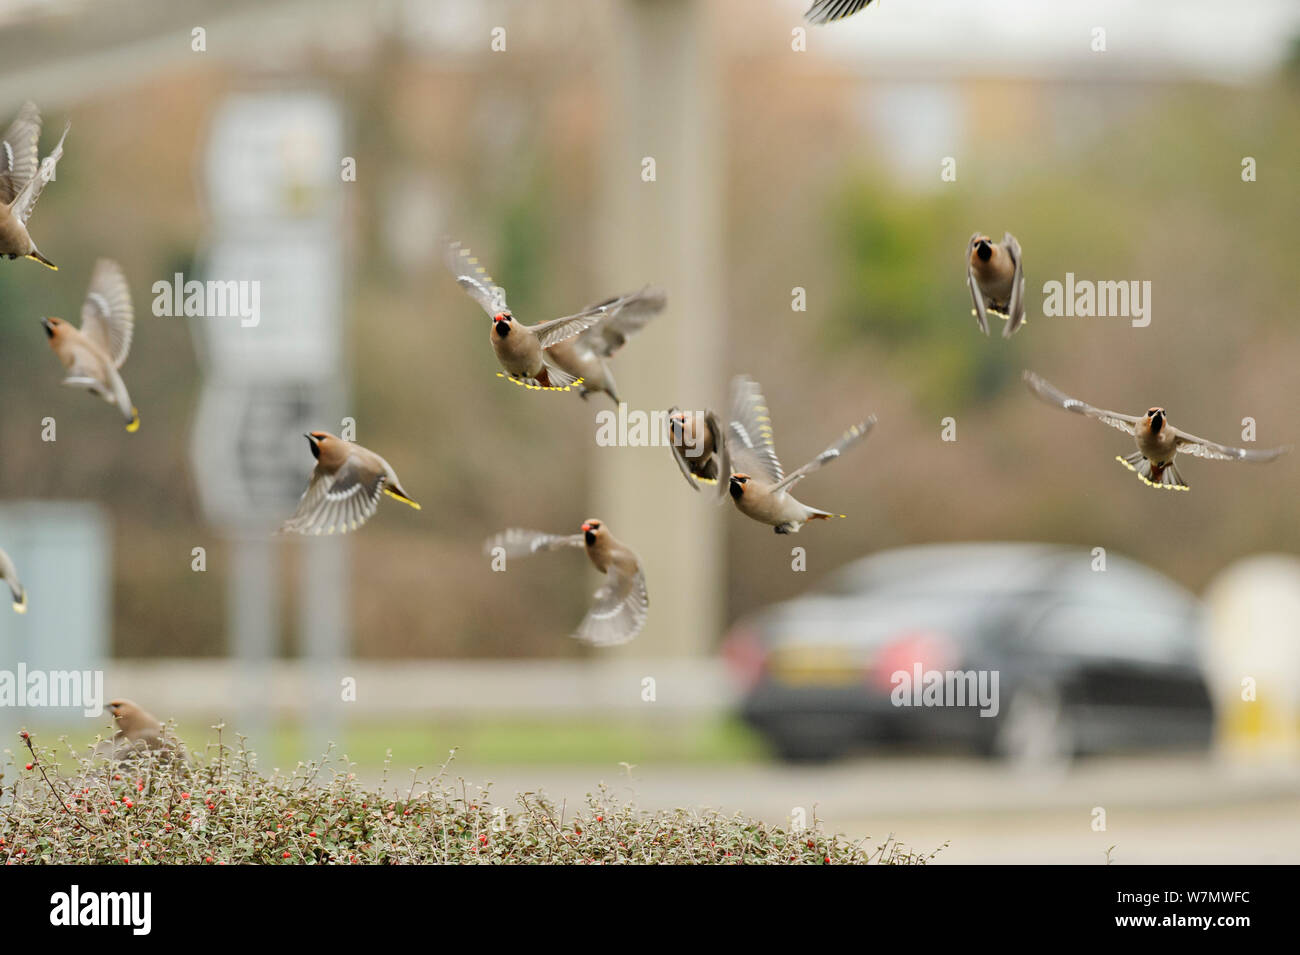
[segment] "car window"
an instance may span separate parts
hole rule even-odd
[[[1185,608],[1182,612],[1161,608],[1152,608],[1131,602],[1110,603],[1067,601],[1048,608],[1031,627],[1027,640],[1043,653],[1097,658],[1139,660],[1154,663],[1195,663],[1199,631],[1197,617]]]

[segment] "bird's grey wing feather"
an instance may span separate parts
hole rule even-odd
[[[0,143],[0,202],[11,203],[36,173],[38,168],[38,145],[41,128],[41,117],[34,103],[27,101],[22,106],[18,115],[10,125]]]
[[[600,320],[603,312],[581,312],[576,314],[546,321],[527,327],[537,338],[543,349],[572,338],[590,328]]]
[[[110,259],[99,259],[95,265],[81,312],[83,334],[102,349],[111,359],[116,367],[121,367],[129,352],[133,335],[133,309],[129,288],[119,265]]]
[[[296,513],[281,526],[280,532],[313,535],[344,533],[358,528],[373,516],[377,509],[387,476],[384,472],[376,473],[353,455],[331,476],[317,469],[301,499]]]
[[[719,502],[725,501],[729,496],[728,489],[731,472],[730,452],[725,429],[717,415],[709,409],[706,413],[706,423],[709,429],[717,458],[718,471],[717,486],[717,498]]]
[[[1095,418],[1112,427],[1132,435],[1140,418],[1094,407],[1077,399],[1067,396],[1036,374],[1026,371],[1024,375],[1024,380],[1032,392],[1046,402],[1062,409]]]
[[[13,201],[11,211],[25,226],[45,185],[54,178],[57,164],[63,153],[63,145],[70,127],[70,123],[64,130],[60,139],[50,154],[42,160],[36,173],[21,189]]]
[[[770,489],[773,493],[792,486],[800,480],[841,456],[846,450],[864,438],[874,426],[876,419],[874,415],[851,427],[833,444],[811,461],[785,477]]]
[[[1017,240],[1009,232],[1004,234],[1004,245],[1012,256],[1015,265],[1010,300],[1008,307],[1008,321],[1003,330],[1003,337],[1008,338],[1018,330],[1025,320],[1024,303],[1024,291],[1025,279],[1023,274],[1021,250]]]
[[[1175,428],[1174,432],[1176,437],[1179,452],[1208,459],[1218,460],[1264,462],[1273,460],[1290,450],[1289,446],[1278,447],[1269,449],[1247,449],[1223,445],[1187,433]]]
[[[25,607],[26,602],[25,593],[18,576],[16,567],[12,560],[4,550],[0,549],[0,579],[6,583],[10,591],[15,607]]]
[[[699,485],[689,466],[686,456],[686,448],[673,440],[671,428],[668,428],[668,443],[674,459],[687,483],[694,491],[699,492]],[[668,414],[670,418],[679,412],[678,408],[674,407],[669,409]]]
[[[446,243],[444,254],[445,264],[463,290],[491,317],[509,310],[504,289],[496,285],[491,277],[470,249],[455,241]]]
[[[600,357],[608,358],[624,345],[628,337],[642,329],[666,304],[666,296],[663,290],[647,286],[638,291],[613,298],[583,311],[598,313],[598,321],[580,334],[582,344]]]
[[[973,234],[968,243],[968,248],[966,258],[966,264],[968,283],[979,328],[985,335],[989,334],[987,314],[987,308],[977,282],[975,278],[973,268],[970,263],[970,257],[979,236],[979,232]]]
[[[507,558],[529,556],[536,553],[574,547],[584,547],[584,535],[555,535],[543,532],[519,528],[510,528],[485,541],[483,549],[485,554],[491,557],[497,548],[501,548]]]
[[[611,646],[629,642],[643,629],[648,613],[648,598],[644,574],[639,568],[631,576],[615,566],[611,566],[606,575],[606,581],[594,594],[589,611],[573,635],[577,639],[594,646]]]
[[[744,375],[735,377],[732,384],[731,419],[726,439],[734,466],[756,469],[775,484],[785,476],[775,449],[769,409],[756,381]]]
[[[816,0],[805,13],[805,19],[812,24],[822,24],[832,22],[849,16],[865,8],[872,0]]]

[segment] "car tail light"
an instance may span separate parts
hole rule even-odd
[[[752,688],[762,677],[766,663],[767,653],[756,631],[746,625],[738,624],[725,636],[721,650],[722,656],[732,674],[745,689]]]
[[[933,670],[943,671],[953,667],[958,659],[956,644],[949,637],[934,631],[910,630],[898,634],[880,648],[877,652],[868,673],[869,681],[887,690],[893,687],[893,673],[904,671],[911,675],[918,663],[922,672]]]

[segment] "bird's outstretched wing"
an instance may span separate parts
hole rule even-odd
[[[537,338],[543,349],[572,338],[589,329],[602,319],[604,313],[600,311],[589,312],[585,311],[576,314],[546,321],[527,327]]]
[[[1174,428],[1179,453],[1216,460],[1263,462],[1271,461],[1290,450],[1289,446],[1278,447],[1269,449],[1247,449],[1223,445],[1190,434]]]
[[[605,583],[595,592],[588,612],[574,634],[575,638],[595,646],[610,646],[629,642],[643,629],[648,613],[648,598],[644,574],[639,568],[630,574],[613,564],[607,572]]]
[[[769,408],[757,382],[743,374],[733,379],[731,397],[731,417],[726,437],[733,467],[755,469],[774,483],[782,480],[784,473],[775,449]]]
[[[121,367],[129,352],[133,335],[133,309],[129,288],[119,265],[110,259],[99,259],[95,265],[88,290],[81,312],[83,334],[102,349],[111,359],[116,367]]]
[[[0,550],[0,581],[4,581],[7,585],[11,595],[14,610],[18,613],[26,613],[27,601],[25,591],[19,579],[16,568],[12,560],[4,550]]]
[[[26,224],[45,185],[55,177],[57,164],[63,153],[63,145],[70,128],[69,124],[65,128],[60,139],[50,154],[41,161],[38,171],[21,189],[12,202],[11,213],[19,218],[22,223]]]
[[[36,173],[38,168],[38,144],[41,128],[41,117],[34,103],[27,101],[22,106],[18,115],[10,125],[0,144],[0,202],[6,204],[11,203]]]
[[[1003,329],[1002,338],[1010,338],[1025,321],[1024,302],[1024,291],[1025,279],[1023,274],[1021,250],[1017,239],[1008,232],[1004,234],[1003,245],[1011,255],[1015,265],[1010,300],[1008,306],[1008,321]]]
[[[373,516],[377,510],[387,477],[384,472],[376,473],[353,455],[332,475],[316,470],[293,516],[281,526],[280,532],[306,535],[341,534],[357,529]]]
[[[647,286],[638,291],[613,298],[583,310],[582,314],[597,313],[598,321],[581,333],[581,344],[595,354],[604,358],[610,357],[624,345],[628,337],[642,329],[650,319],[663,310],[666,304],[666,295],[663,290]]]
[[[980,233],[976,232],[969,239],[966,257],[966,265],[969,289],[971,293],[974,310],[979,328],[985,335],[989,334],[987,314],[987,308],[975,277],[970,260]]]
[[[833,444],[811,461],[785,477],[771,488],[775,492],[790,487],[805,477],[841,456],[843,452],[864,438],[873,427],[877,420],[874,415],[851,427]]]
[[[804,16],[807,21],[814,24],[822,24],[832,22],[849,16],[865,8],[872,0],[815,0]]]
[[[486,270],[468,248],[455,241],[449,241],[445,246],[444,261],[460,287],[491,317],[509,311],[504,289],[496,285]]]
[[[1036,374],[1026,371],[1023,376],[1027,385],[1034,394],[1048,403],[1065,410],[1092,417],[1108,425],[1131,435],[1135,434],[1135,428],[1140,418],[1094,407],[1080,400],[1067,396]]]
[[[501,548],[507,558],[528,556],[541,552],[573,547],[584,547],[584,535],[555,535],[543,532],[519,528],[510,528],[485,541],[483,549],[485,555],[492,556],[497,548]]]

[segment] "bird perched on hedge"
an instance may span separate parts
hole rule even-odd
[[[150,713],[129,699],[118,698],[109,702],[108,707],[118,728],[110,739],[102,740],[93,747],[86,772],[81,775],[74,788],[78,790],[97,782],[106,780],[109,773],[117,770],[123,761],[136,761],[151,757],[183,771],[188,767],[188,754],[182,741],[169,734],[164,724]],[[113,764],[112,768],[93,765],[101,760]]]
[[[853,426],[836,442],[811,461],[786,476],[775,451],[769,409],[756,381],[741,375],[733,381],[731,421],[726,439],[733,470],[729,477],[729,493],[740,511],[754,520],[771,525],[778,534],[797,533],[807,521],[829,519],[836,516],[830,512],[810,507],[796,500],[789,492],[794,485],[840,455],[863,438],[876,423],[874,415]]]
[[[1115,458],[1150,487],[1187,491],[1189,486],[1176,467],[1175,457],[1179,453],[1216,460],[1265,462],[1273,460],[1291,448],[1283,447],[1261,450],[1250,450],[1218,444],[1177,429],[1170,424],[1164,407],[1152,407],[1143,416],[1133,416],[1098,408],[1066,395],[1036,374],[1026,371],[1023,378],[1033,394],[1054,406],[1093,418],[1133,436],[1137,447],[1136,453]]]
[[[605,392],[617,405],[622,403],[607,360],[625,344],[628,337],[639,330],[666,306],[666,295],[662,290],[648,286],[636,292],[621,295],[583,310],[579,315],[597,315],[595,324],[573,337],[548,347],[545,354],[551,361],[576,380],[580,395],[585,399],[590,393]]]
[[[984,334],[989,335],[987,312],[993,311],[1008,319],[1001,336],[1008,339],[1025,321],[1024,300],[1025,279],[1023,275],[1021,249],[1015,237],[1006,232],[1001,243],[994,243],[988,236],[975,233],[968,243],[967,278],[979,327]]]
[[[490,341],[506,378],[529,389],[567,391],[580,382],[580,377],[566,371],[546,349],[572,338],[596,324],[605,313],[599,308],[529,326],[517,321],[507,305],[504,290],[497,286],[475,256],[457,241],[446,245],[445,262],[460,287],[482,307],[492,321]]]
[[[16,613],[23,614],[27,612],[27,599],[25,590],[20,582],[16,568],[12,560],[4,550],[0,548],[0,578],[8,587],[11,594],[13,608]]]
[[[24,104],[0,143],[0,255],[5,255],[11,260],[20,256],[31,259],[57,271],[57,266],[42,255],[28,232],[27,225],[43,187],[53,179],[70,125],[66,126],[60,139],[50,154],[38,164],[38,145],[41,128],[41,118],[37,107],[29,101]]]
[[[573,634],[576,639],[595,646],[612,646],[630,641],[643,629],[648,613],[648,597],[644,573],[637,555],[612,536],[600,520],[592,518],[583,523],[579,534],[564,536],[516,528],[509,529],[484,543],[484,553],[495,557],[498,548],[506,558],[526,556],[541,552],[582,546],[596,569],[605,575],[605,582],[595,591],[588,613]]]
[[[169,748],[174,744],[165,737],[163,723],[131,700],[120,698],[109,702],[108,707],[118,727],[114,740],[119,749],[162,749]]]
[[[119,265],[110,259],[100,259],[95,264],[87,294],[82,306],[80,330],[58,317],[45,317],[41,321],[51,347],[66,369],[63,385],[83,388],[118,408],[126,422],[126,430],[133,433],[139,429],[139,416],[118,370],[127,358],[133,338],[133,308],[129,288]]]
[[[310,535],[344,533],[358,528],[375,514],[382,493],[420,510],[420,505],[403,490],[395,471],[386,460],[368,449],[323,431],[313,431],[305,435],[317,464],[294,515],[282,524],[279,533]]]
[[[805,13],[805,19],[814,24],[823,24],[844,18],[858,12],[868,6],[871,0],[816,0]]]
[[[682,411],[674,407],[669,410],[668,421],[670,445],[674,458],[691,488],[698,492],[700,484],[714,485],[721,501],[726,490],[730,469],[724,426],[713,411]]]

